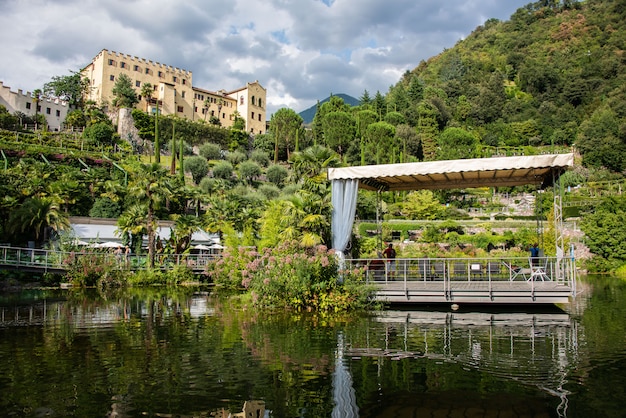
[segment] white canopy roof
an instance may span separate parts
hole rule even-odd
[[[501,157],[410,163],[330,168],[328,172],[328,180],[340,180],[355,179],[359,180],[359,187],[370,190],[387,190],[391,191],[429,189],[473,188],[478,187],[500,187],[530,184],[540,185],[551,182],[553,173],[556,178],[575,162],[572,153],[529,156]]]

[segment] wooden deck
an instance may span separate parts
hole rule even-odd
[[[568,285],[551,281],[490,281],[486,282],[482,281],[461,282],[457,281],[434,282],[412,281],[389,281],[385,282],[373,282],[377,288],[376,299],[383,302],[389,303],[424,304],[434,303],[515,304],[546,304],[569,303],[572,292],[572,288]]]

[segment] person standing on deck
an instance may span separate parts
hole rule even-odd
[[[391,277],[395,277],[395,264],[396,252],[394,248],[393,247],[392,243],[389,243],[387,248],[383,251],[383,254],[387,260],[387,267],[388,265],[387,271],[389,275],[390,272]]]
[[[534,266],[539,264],[539,253],[540,251],[537,243],[535,243],[529,248],[530,254],[530,258],[531,266]]]

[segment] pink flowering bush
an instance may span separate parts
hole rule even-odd
[[[239,289],[242,287],[247,288],[246,283],[249,283],[247,268],[248,264],[252,262],[258,258],[258,254],[256,250],[242,247],[235,250],[226,249],[222,254],[222,256],[207,264],[207,272],[216,284],[222,287],[230,289]]]
[[[251,292],[253,301],[257,306],[290,308],[312,310],[330,310],[339,311],[363,307],[370,303],[371,289],[367,287],[363,279],[363,272],[359,270],[347,271],[338,271],[338,260],[333,251],[323,246],[312,248],[302,248],[294,243],[285,243],[277,247],[265,249],[263,253],[252,259],[241,270],[241,285]]]

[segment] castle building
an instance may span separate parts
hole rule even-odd
[[[81,71],[82,76],[88,79],[90,87],[87,100],[92,100],[105,108],[113,101],[112,90],[120,74],[126,74],[132,81],[140,98],[138,108],[154,113],[158,110],[159,114],[174,115],[192,120],[210,120],[215,116],[225,128],[233,125],[236,111],[245,121],[246,131],[252,134],[264,133],[266,125],[266,90],[258,81],[250,82],[238,89],[231,91],[212,91],[192,86],[193,72],[137,57],[104,49]],[[142,87],[149,83],[152,87],[151,94],[141,97]]]
[[[23,93],[22,89],[18,89],[17,92],[11,91],[10,87],[5,85],[0,80],[0,105],[5,106],[9,113],[13,114],[19,112],[29,116],[34,116],[41,113],[46,118],[48,130],[56,131],[60,130],[69,110],[69,104],[61,99],[44,96],[40,96],[38,99],[30,92]]]

